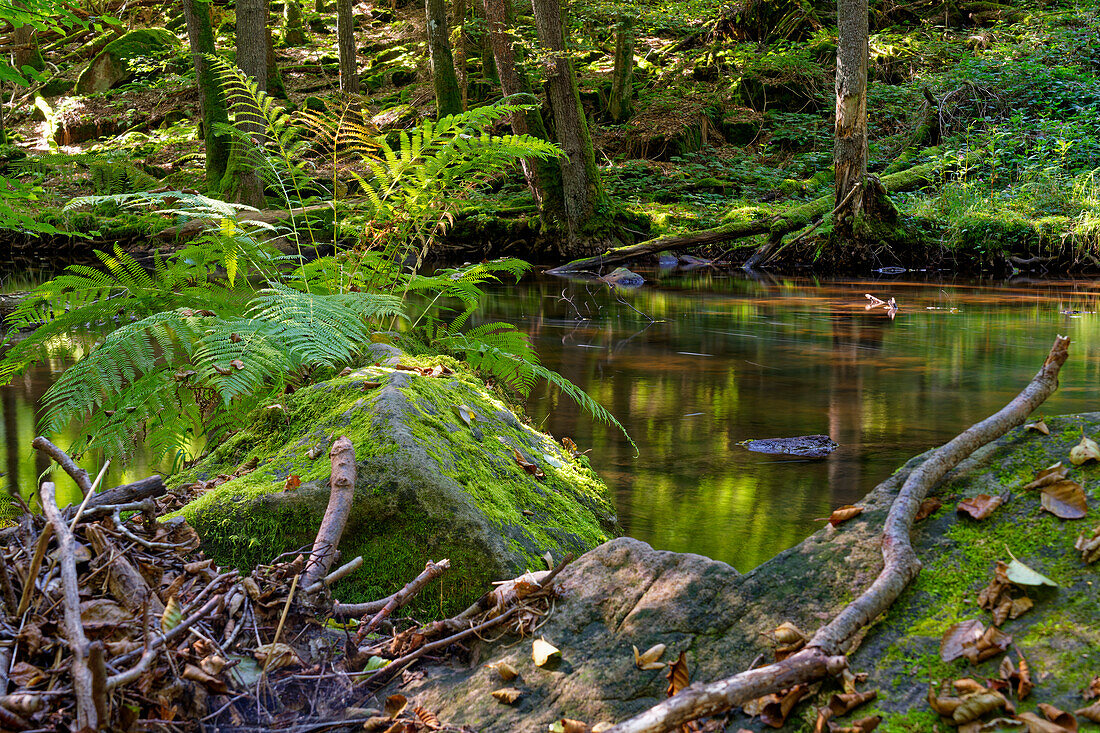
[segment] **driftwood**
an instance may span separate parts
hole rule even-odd
[[[331,465],[330,491],[329,503],[317,533],[309,560],[302,579],[302,585],[308,588],[312,586],[327,574],[335,556],[336,550],[344,531],[353,500],[356,475],[355,455],[352,443],[346,436],[340,436],[333,444],[330,451]]]
[[[575,260],[546,271],[550,274],[563,275],[595,270],[607,265],[615,265],[644,256],[669,251],[722,243],[762,234],[768,234],[773,247],[781,241],[783,236],[802,228],[812,221],[829,213],[834,207],[834,197],[830,194],[810,202],[793,207],[771,217],[745,221],[730,222],[711,229],[659,237],[636,244],[615,249],[596,256]],[[928,163],[882,177],[881,183],[890,191],[904,191],[927,183],[939,164]]]
[[[1007,405],[995,414],[972,426],[935,451],[909,475],[892,505],[884,525],[882,544],[884,567],[871,586],[814,635],[805,648],[785,660],[710,683],[690,685],[678,694],[640,714],[609,729],[609,733],[656,733],[671,730],[698,718],[719,713],[765,695],[841,672],[847,665],[846,654],[860,630],[890,607],[919,572],[921,565],[911,544],[910,531],[920,504],[930,489],[967,456],[1024,422],[1028,415],[1056,390],[1058,373],[1068,356],[1069,339],[1058,335],[1043,366],[1029,384]]]
[[[43,436],[38,436],[32,442],[33,447],[54,459],[69,475],[81,490],[83,496],[87,496],[92,490],[92,485],[88,473],[83,469],[79,468],[70,456]]]

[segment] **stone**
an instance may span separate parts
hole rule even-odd
[[[748,441],[743,445],[750,451],[776,455],[790,455],[808,458],[825,458],[837,448],[838,444],[826,435],[811,435],[787,438],[771,438]]]
[[[414,106],[407,104],[400,104],[384,110],[373,116],[370,121],[376,127],[383,132],[399,129],[406,129],[413,126],[419,119],[419,114]]]
[[[134,75],[132,62],[142,57],[157,56],[173,51],[179,46],[179,42],[172,33],[161,28],[144,28],[125,33],[106,45],[81,73],[73,90],[76,94],[83,95],[104,92],[132,79]]]
[[[618,267],[608,274],[599,278],[602,281],[615,288],[637,288],[644,284],[645,280],[642,276],[624,267]]]
[[[335,589],[335,597],[347,602],[375,599],[393,593],[423,570],[426,561],[450,558],[453,567],[442,580],[442,605],[438,589],[424,595],[431,612],[457,612],[492,587],[489,583],[546,567],[541,555],[581,554],[620,533],[608,490],[582,458],[576,460],[550,437],[522,423],[476,376],[450,357],[414,358],[387,344],[372,344],[372,358],[383,363],[301,389],[242,421],[243,429],[220,446],[175,485],[234,474],[236,467],[255,459],[261,463],[257,469],[213,488],[181,511],[203,539],[205,550],[219,561],[250,565],[311,543],[328,502],[330,466],[327,449],[339,435],[347,435],[355,447],[358,473],[354,504],[340,550],[345,561],[363,554],[365,567]],[[447,365],[453,374],[433,377],[396,367]],[[537,478],[519,465],[513,451],[539,467],[546,478]],[[288,476],[300,476],[301,486],[284,492]],[[476,417],[468,424],[458,406],[472,409]]]
[[[658,551],[635,539],[617,538],[577,559],[559,575],[562,596],[537,634],[561,649],[561,663],[551,671],[533,666],[529,645],[509,636],[477,649],[477,667],[438,665],[422,668],[426,674],[400,688],[411,705],[422,705],[455,726],[465,725],[485,733],[541,733],[562,717],[598,722],[618,722],[665,699],[666,670],[644,671],[635,668],[632,645],[644,650],[660,642],[668,646],[662,661],[669,662],[685,650],[691,682],[712,682],[774,658],[767,634],[786,621],[810,635],[868,587],[882,567],[879,541],[884,520],[900,487],[925,457],[918,455],[859,502],[865,512],[837,528],[827,527],[743,576],[725,564],[697,556]],[[1068,711],[1082,706],[1080,692],[1096,672],[1094,661],[1100,653],[1100,599],[1095,590],[1096,566],[1085,565],[1073,546],[1078,533],[1095,525],[1061,521],[1041,511],[1039,496],[1021,489],[1035,471],[1065,458],[1082,433],[1100,433],[1100,412],[1047,419],[1050,437],[1019,428],[967,459],[933,492],[945,507],[914,526],[913,543],[924,568],[891,609],[871,626],[850,658],[852,671],[870,674],[861,690],[878,689],[878,700],[853,712],[850,719],[879,713],[887,730],[935,730],[938,719],[925,701],[930,684],[945,678],[995,678],[1002,654],[978,665],[940,662],[939,643],[944,632],[959,620],[977,618],[989,626],[992,616],[976,607],[977,594],[991,581],[996,560],[1010,560],[1008,549],[1034,569],[1053,578],[1061,587],[1034,594],[1035,608],[1002,626],[1029,662],[1036,686],[1028,701],[1047,702]],[[486,665],[505,660],[517,668],[525,695],[514,709],[496,704],[489,694],[500,682]],[[980,524],[958,516],[954,503],[980,493],[1005,495],[1006,503]],[[794,709],[786,730],[810,730],[814,706],[824,705],[840,685],[828,682]],[[1093,507],[1100,499],[1100,465],[1077,468]],[[761,721],[736,713],[726,729],[769,730]]]

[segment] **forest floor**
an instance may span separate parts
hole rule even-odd
[[[982,2],[875,7],[872,16],[869,110],[871,126],[870,170],[878,176],[933,161],[936,171],[921,189],[893,193],[900,224],[881,236],[871,259],[879,265],[1003,272],[1060,272],[1100,268],[1100,183],[1096,171],[1100,148],[1100,14],[1095,0],[1078,3],[1004,5]],[[637,240],[772,216],[831,193],[834,45],[833,10],[824,5],[742,3],[736,6],[656,0],[636,6],[635,113],[621,125],[610,122],[608,103],[617,22],[625,8],[610,2],[573,3],[566,17],[604,185],[615,204],[635,213]],[[203,144],[197,132],[198,99],[185,42],[172,54],[144,59],[130,81],[104,93],[76,97],[67,89],[89,60],[87,38],[53,48],[45,38],[47,73],[29,88],[6,85],[6,123],[18,148],[4,148],[0,168],[10,191],[8,206],[67,231],[101,230],[94,246],[135,235],[134,222],[100,222],[60,209],[75,197],[153,188],[202,188]],[[360,100],[382,131],[406,126],[435,113],[420,5],[359,7],[357,37],[365,96]],[[529,253],[539,227],[519,172],[468,194],[472,202],[449,235],[457,257]],[[334,13],[307,14],[308,43],[294,48],[279,43],[282,20],[276,29],[276,52],[291,112],[339,106]],[[460,34],[468,103],[475,106],[499,98],[480,15],[470,13]],[[778,264],[827,268],[831,229],[827,216],[806,236]],[[185,40],[178,8],[118,7],[121,28],[168,27]],[[233,55],[234,15],[230,6],[212,6],[219,47],[229,60]],[[765,235],[715,245],[705,255],[741,262]],[[529,51],[528,71],[537,73],[534,31],[522,7],[516,9],[519,40]],[[30,242],[9,231],[4,243],[23,251]]]

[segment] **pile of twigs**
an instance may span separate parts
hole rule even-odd
[[[451,565],[448,560],[428,563],[423,573],[393,595],[367,604],[344,604],[333,600],[328,586],[362,566],[360,557],[330,572],[350,507],[355,470],[353,446],[343,437],[332,445],[331,499],[313,547],[287,554],[244,575],[235,570],[223,571],[202,555],[199,537],[182,518],[160,521],[161,511],[178,504],[158,476],[96,494],[87,474],[57,447],[38,437],[34,446],[53,457],[76,481],[86,496],[80,507],[58,508],[52,482],[39,486],[42,515],[26,511],[15,526],[1,531],[0,562],[0,729],[20,731],[163,730],[382,730],[409,733],[424,730],[452,730],[423,708],[407,709],[400,694],[377,701],[376,690],[394,676],[417,674],[409,668],[424,657],[463,652],[462,641],[496,627],[524,634],[534,630],[550,610],[554,593],[551,582],[564,565],[503,583],[457,617],[422,625],[387,618]]]

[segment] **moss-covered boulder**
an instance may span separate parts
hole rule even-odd
[[[99,54],[94,58],[80,75],[74,88],[76,94],[85,95],[109,90],[131,79],[135,72],[135,61],[142,58],[157,58],[175,50],[179,43],[175,35],[165,29],[151,28],[130,31],[107,44]]]
[[[452,569],[442,579],[442,594],[432,593],[435,611],[453,611],[488,591],[491,582],[543,567],[542,554],[584,553],[615,535],[617,523],[607,490],[582,458],[575,460],[548,436],[522,423],[478,378],[448,357],[417,361],[407,356],[390,356],[387,366],[373,366],[297,391],[245,420],[245,427],[180,480],[188,483],[233,474],[241,464],[259,463],[256,469],[213,488],[181,510],[202,537],[207,551],[221,561],[249,566],[311,543],[328,502],[330,466],[328,447],[337,436],[347,435],[355,446],[358,473],[354,504],[340,550],[345,560],[362,554],[365,566],[335,591],[345,601],[372,599],[392,593],[421,572],[427,560],[452,559]],[[430,377],[397,367],[445,365],[453,373]],[[545,478],[531,475],[516,461],[515,452],[539,467]],[[300,487],[284,490],[291,475],[300,476]]]
[[[836,528],[827,527],[746,575],[739,575],[728,566],[699,556],[657,551],[634,539],[616,539],[579,558],[560,575],[564,596],[538,634],[561,649],[561,664],[539,668],[532,663],[530,645],[508,638],[477,652],[482,664],[475,668],[431,667],[424,679],[407,684],[401,692],[444,719],[482,731],[541,732],[561,716],[588,721],[620,721],[666,698],[666,672],[637,670],[632,649],[666,643],[665,662],[685,651],[692,681],[712,681],[746,669],[760,656],[770,661],[773,653],[766,634],[786,620],[811,633],[867,588],[882,567],[879,540],[884,519],[902,483],[923,458],[918,456],[864,498],[862,515]],[[1021,488],[1042,468],[1066,458],[1083,433],[1100,434],[1100,412],[1047,420],[1051,436],[1018,429],[972,457],[934,491],[944,508],[916,525],[913,543],[925,567],[889,612],[872,625],[850,657],[852,671],[870,675],[860,689],[878,689],[878,699],[837,722],[878,714],[885,718],[879,731],[951,731],[926,703],[929,685],[944,680],[997,678],[1004,653],[975,665],[964,659],[940,661],[940,639],[953,624],[975,618],[991,626],[991,613],[978,607],[978,594],[993,579],[996,562],[1014,556],[1058,583],[1058,588],[1027,589],[1035,607],[1000,628],[1013,638],[1012,660],[1024,654],[1036,687],[1023,701],[1011,696],[1021,713],[1046,702],[1068,711],[1088,705],[1080,693],[1100,670],[1100,564],[1086,565],[1073,545],[1080,532],[1090,533],[1100,520],[1100,465],[1092,463],[1073,469],[1070,477],[1084,484],[1090,507],[1084,521],[1063,521],[1041,510],[1039,492]],[[840,686],[827,681],[795,709],[784,730],[813,731],[816,712]],[[502,705],[488,694],[502,684],[487,662],[508,660],[521,675],[512,685],[526,693],[514,706]],[[1005,503],[982,523],[956,514],[957,502],[982,493],[1004,497]],[[769,730],[761,721],[737,714],[726,729]]]

